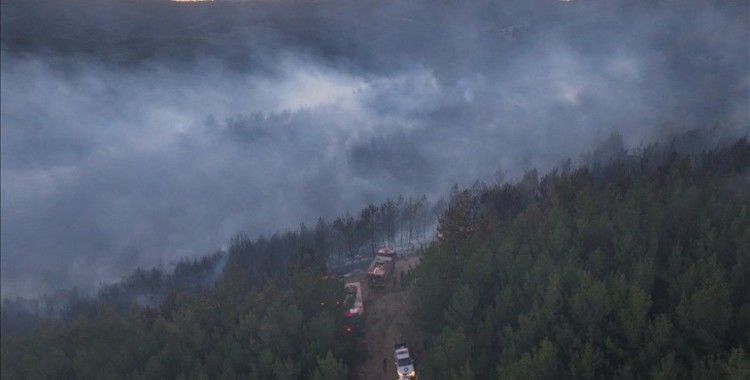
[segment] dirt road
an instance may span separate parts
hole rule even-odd
[[[409,295],[408,289],[401,286],[401,273],[405,273],[419,264],[419,257],[412,256],[407,258],[399,258],[396,263],[396,271],[385,289],[374,289],[365,285],[366,336],[368,341],[368,357],[358,370],[358,378],[364,380],[375,380],[396,379],[396,372],[393,357],[394,344],[402,340],[406,332],[408,317],[406,313],[407,307],[406,303]],[[367,282],[363,277],[362,281],[366,285]],[[383,365],[385,359],[385,368]]]

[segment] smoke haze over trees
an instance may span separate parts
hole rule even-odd
[[[2,295],[31,295],[77,286],[88,288],[118,278],[139,266],[149,267],[216,251],[240,230],[253,237],[295,227],[303,222],[312,227],[321,215],[331,224],[338,215],[344,216],[336,228],[345,234],[351,226],[345,215],[403,194],[416,199],[423,194],[434,201],[455,183],[467,185],[478,179],[492,178],[499,169],[510,179],[533,167],[545,170],[569,157],[578,157],[617,130],[626,149],[687,129],[721,126],[722,134],[745,134],[748,127],[748,6],[742,2],[664,1],[645,4],[622,1],[560,3],[555,1],[465,2],[412,1],[233,2],[192,5],[153,1],[93,1],[11,0],[2,2],[1,108],[2,194]]]
[[[437,379],[510,378],[661,378],[668,375],[693,378],[746,378],[750,372],[746,343],[750,333],[748,288],[750,233],[748,225],[750,148],[746,137],[708,151],[690,152],[706,138],[700,133],[689,133],[662,145],[650,145],[637,151],[611,150],[606,159],[599,148],[585,167],[559,167],[541,177],[532,169],[516,182],[454,188],[449,201],[440,207],[439,240],[429,247],[415,273],[409,273],[401,285],[413,288],[414,303],[400,306],[413,317],[409,331],[425,340],[411,339],[424,359],[418,365],[423,376]],[[356,378],[352,368],[366,354],[343,330],[342,282],[330,275],[338,246],[368,251],[367,238],[376,236],[377,243],[390,238],[392,226],[399,226],[393,236],[409,231],[422,199],[401,199],[363,208],[358,218],[346,214],[330,226],[321,219],[313,230],[306,227],[254,241],[241,233],[232,238],[226,252],[179,264],[172,273],[138,270],[123,281],[101,289],[97,298],[56,304],[58,315],[8,315],[25,307],[6,300],[3,305],[2,374],[11,378],[127,377],[132,378]]]

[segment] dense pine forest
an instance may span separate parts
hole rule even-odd
[[[0,0],[0,379],[164,379],[383,380],[750,379],[750,0],[53,0]]]
[[[540,177],[533,170],[517,183],[489,186],[480,185],[455,193],[439,224],[440,240],[424,256],[415,278],[413,323],[426,331],[421,340],[427,350],[420,364],[423,378],[432,379],[594,379],[677,379],[746,379],[750,377],[750,234],[750,146],[745,138],[728,147],[693,155],[676,152],[672,147],[651,146],[631,155],[623,154],[606,161],[578,168],[559,169]]]
[[[321,219],[316,226],[254,239],[239,233],[225,250],[195,261],[184,261],[172,269],[139,270],[120,282],[102,287],[94,297],[73,291],[35,300],[6,298],[3,303],[2,376],[8,379],[86,378],[91,379],[202,379],[206,378],[341,379],[358,377],[353,369],[368,353],[344,329],[342,298],[343,280],[335,271],[384,242],[408,243],[427,237],[433,211],[440,212],[435,238],[423,254],[420,266],[406,278],[413,302],[403,310],[412,319],[407,339],[414,348],[421,379],[680,378],[741,379],[750,377],[750,177],[750,143],[745,139],[696,154],[672,145],[655,145],[630,153],[618,148],[588,158],[580,168],[567,164],[542,176],[530,170],[519,181],[454,189],[448,200],[432,207],[425,198],[402,198],[367,207],[354,216],[348,214],[328,223]]]
[[[350,357],[351,348],[339,342],[337,316],[342,315],[336,302],[342,283],[334,279],[321,279],[325,270],[314,257],[302,251],[292,256],[281,277],[279,267],[260,276],[251,275],[253,265],[242,258],[263,245],[240,238],[233,242],[224,273],[211,288],[193,285],[170,293],[155,307],[132,304],[129,310],[121,312],[105,301],[95,302],[93,310],[66,321],[39,322],[30,332],[2,339],[2,378],[35,379],[73,378],[92,379],[140,378],[148,379],[261,378],[291,379],[295,378],[346,379],[346,366],[341,359]],[[156,280],[147,276],[140,279],[143,283]]]
[[[302,225],[298,229],[255,239],[239,233],[230,241],[227,249],[199,259],[182,261],[171,270],[163,268],[139,269],[121,281],[103,286],[94,296],[75,289],[34,299],[20,298],[3,299],[2,307],[2,377],[10,379],[86,378],[200,379],[204,378],[343,379],[350,377],[347,363],[355,362],[361,354],[361,342],[344,328],[343,281],[335,275],[351,270],[351,263],[359,258],[367,260],[384,241],[409,246],[424,241],[440,204],[432,205],[422,196],[390,199],[378,205],[370,204],[355,215],[346,214],[328,222],[320,218],[312,229]]]

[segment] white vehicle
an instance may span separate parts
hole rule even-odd
[[[396,344],[394,348],[394,353],[395,363],[397,371],[398,379],[416,379],[416,374],[413,360],[410,355],[407,345],[403,344]]]

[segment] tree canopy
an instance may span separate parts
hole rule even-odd
[[[426,331],[426,351],[420,370],[425,378],[537,379],[648,378],[750,378],[750,193],[749,188],[750,146],[745,138],[730,146],[694,155],[681,154],[667,147],[652,146],[632,155],[623,153],[605,162],[553,171],[541,178],[532,170],[521,181],[455,191],[439,224],[442,241],[429,248],[417,270],[414,289],[413,323]]]

